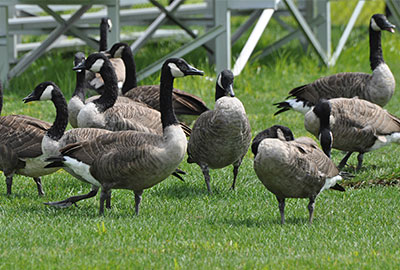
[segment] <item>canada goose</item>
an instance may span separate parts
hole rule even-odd
[[[341,162],[338,167],[340,168],[344,167],[352,152],[359,152],[358,159],[357,171],[361,169],[364,153],[378,149],[393,142],[400,143],[400,119],[380,107],[368,101],[356,98],[349,99],[345,98],[336,98],[338,99],[322,100],[311,110],[305,116],[304,123],[306,130],[318,138],[325,153],[329,156],[331,147],[333,148],[349,152]]]
[[[275,103],[280,110],[275,113],[275,115],[290,109],[301,112],[304,114],[321,99],[327,99],[343,97],[347,98],[358,97],[369,101],[383,107],[390,101],[395,89],[395,79],[387,64],[384,62],[381,45],[381,31],[384,30],[394,33],[395,25],[391,24],[383,14],[376,14],[371,17],[369,28],[370,48],[370,63],[373,74],[361,73],[356,73],[346,72],[320,78],[309,84],[297,87],[289,92],[289,98],[294,98],[279,103]]]
[[[288,127],[280,125],[275,125],[262,131],[255,136],[250,147],[254,155],[257,151],[258,146],[261,141],[266,138],[276,138],[280,139],[284,141],[290,141],[294,140],[294,136],[292,132]]]
[[[102,18],[100,25],[100,32],[99,51],[104,53],[107,49],[107,32],[110,32],[112,28],[112,21],[108,18]],[[99,74],[91,72],[86,72],[86,79],[88,83],[88,87],[94,90],[100,94],[104,91],[104,82],[102,78]],[[111,63],[113,67],[117,77],[118,87],[121,88],[125,80],[125,65],[121,59],[116,58],[114,59],[110,59]]]
[[[79,112],[85,105],[85,70],[76,70],[76,86],[71,98],[68,103],[68,120],[73,128],[77,128],[78,126],[77,120],[77,116]],[[81,52],[77,52],[74,57],[74,67],[81,63],[85,61],[85,55]]]
[[[136,66],[130,46],[125,43],[115,43],[108,52],[111,55],[112,59],[117,58],[122,58],[126,69],[125,81],[122,87],[122,95],[138,102],[144,103],[156,110],[160,111],[159,98],[159,85],[147,85],[137,86],[136,71]],[[209,110],[204,101],[200,98],[194,95],[175,88],[173,90],[173,104],[176,115],[199,115],[205,111]]]
[[[215,99],[216,101],[214,109],[201,114],[194,124],[188,145],[188,162],[198,164],[202,170],[208,190],[211,194],[210,183],[209,168],[215,169],[225,167],[231,164],[234,166],[233,170],[234,178],[231,188],[234,189],[239,167],[245,154],[246,154],[250,144],[251,138],[251,128],[243,105],[240,100],[234,97],[233,86],[234,75],[230,70],[224,70],[219,75],[217,79]]]
[[[342,180],[339,171],[331,160],[319,149],[317,145],[311,138],[303,137],[293,140],[287,141],[274,138],[268,138],[268,133],[263,133],[264,139],[257,135],[258,140],[252,142],[257,144],[257,148],[252,145],[252,149],[254,156],[254,169],[258,177],[267,189],[275,195],[279,203],[279,207],[281,218],[281,224],[285,223],[284,211],[286,198],[309,198],[308,211],[309,209],[309,222],[312,224],[315,201],[318,194],[324,190],[335,186],[337,181]],[[341,191],[345,191],[342,187]]]
[[[36,183],[39,196],[44,194],[40,177],[55,172],[58,168],[45,169],[46,162],[44,162],[41,146],[42,140],[51,124],[47,122],[31,117],[23,115],[8,115],[6,116],[0,116],[0,169],[4,174],[6,178],[7,194],[12,194],[12,183],[14,174],[22,175],[32,177]],[[1,113],[3,102],[3,93],[1,83],[0,84],[0,113]]]
[[[43,82],[36,86],[33,92],[22,100],[26,103],[36,101],[42,101],[51,100],[56,108],[56,118],[51,127],[47,132],[42,141],[42,149],[43,155],[47,158],[51,156],[55,156],[60,154],[59,150],[69,144],[87,140],[92,140],[100,135],[112,132],[104,129],[88,128],[78,128],[69,130],[65,132],[68,122],[68,113],[67,104],[64,96],[59,87],[53,82]],[[65,200],[59,202],[47,203],[48,204],[62,207],[66,207],[76,203],[77,201],[95,196],[97,194],[98,188],[96,185],[92,185],[92,189],[88,194],[71,197]],[[68,172],[84,182],[87,181],[81,178],[68,168],[65,168]]]
[[[105,83],[105,90],[101,96],[93,101],[86,104],[80,111],[77,117],[78,127],[91,127],[102,128],[114,131],[123,130],[135,130],[162,134],[162,126],[160,120],[160,113],[138,103],[134,106],[123,103],[115,103],[118,94],[117,90],[116,77],[115,73],[112,68],[111,64],[107,57],[100,53],[90,54],[86,61],[73,68],[76,70],[82,70],[86,69],[95,72],[99,72],[103,78]]]
[[[126,189],[133,190],[135,194],[135,212],[138,214],[143,190],[149,188],[162,181],[172,173],[183,159],[186,152],[187,142],[185,135],[177,120],[172,107],[172,92],[174,78],[190,75],[203,75],[203,72],[196,69],[187,64],[182,58],[171,58],[164,63],[161,71],[160,88],[160,101],[163,135],[133,131],[123,131],[102,135],[93,140],[72,144],[61,150],[62,156],[52,158],[53,163],[48,166],[57,166],[61,165],[70,167],[75,173],[102,188],[100,199],[100,214],[104,214],[104,200],[110,196],[111,189]],[[103,66],[104,59],[96,59],[94,66]]]

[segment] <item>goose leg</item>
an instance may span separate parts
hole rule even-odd
[[[100,215],[104,215],[104,201],[108,199],[111,195],[111,193],[109,189],[105,189],[104,186],[101,191],[100,198],[100,204],[99,213]]]
[[[233,173],[234,177],[233,182],[231,188],[233,190],[235,189],[235,185],[237,176],[238,175],[238,171],[240,164],[238,165],[234,165],[233,169]]]
[[[207,165],[201,164],[203,165],[200,165],[201,168],[204,176],[208,192],[211,194],[212,192],[210,186],[210,180],[209,169]]]
[[[339,171],[340,170],[346,165],[348,160],[352,154],[354,152],[348,152],[345,156],[340,162],[338,166]]]
[[[110,190],[107,198],[106,199],[106,207],[107,209],[111,209],[111,190]]]
[[[88,193],[83,195],[73,196],[61,201],[51,202],[47,202],[43,204],[47,205],[54,206],[62,208],[65,208],[70,206],[74,204],[75,206],[78,201],[96,196],[96,195],[98,192],[99,188],[96,186],[92,186],[92,190]]]
[[[142,198],[142,196],[143,190],[139,190],[141,191],[134,191],[135,197],[135,212],[137,216],[139,213],[139,208]]]
[[[357,164],[356,170],[357,172],[361,169],[363,161],[363,157],[364,153],[359,153],[359,154],[357,158],[358,162],[358,166]]]
[[[43,196],[44,195],[43,186],[42,188],[41,178],[39,177],[35,178],[33,178],[37,186],[38,194],[39,196]]]
[[[7,195],[11,195],[12,193],[12,186],[13,176],[6,176],[6,181],[7,191]]]
[[[281,224],[283,225],[285,222],[284,210],[285,206],[285,199],[283,198],[276,197],[279,203],[279,208],[281,219]]]
[[[309,200],[310,200],[308,205],[309,215],[309,223],[312,224],[314,211],[315,204],[315,200],[316,196],[311,196]]]

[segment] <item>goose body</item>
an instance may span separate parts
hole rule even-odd
[[[255,156],[254,161],[254,169],[258,177],[266,188],[275,195],[279,203],[279,208],[281,216],[281,224],[285,222],[284,212],[285,202],[285,198],[309,198],[308,211],[309,209],[309,221],[312,223],[315,200],[318,195],[324,190],[335,186],[337,181],[343,178],[339,175],[339,171],[331,160],[319,149],[317,145],[311,138],[303,137],[294,140],[286,141],[280,139],[264,137],[266,138],[256,141],[252,141],[258,143],[257,147],[252,148]]]
[[[9,115],[5,116],[0,116],[0,170],[2,170],[6,178],[7,190],[7,194],[11,194],[13,177],[16,174],[32,177],[36,183],[39,196],[44,194],[40,177],[44,175],[50,174],[58,170],[58,168],[44,168],[48,163],[44,159],[41,147],[42,141],[51,124],[47,122],[31,117],[23,115]],[[0,83],[0,112],[1,112],[3,101],[3,92]]]
[[[233,91],[232,87],[233,81],[233,75],[230,71],[226,70],[219,75],[216,92],[216,101],[214,109],[201,114],[195,123],[189,140],[188,149],[188,162],[196,162],[202,169],[209,193],[211,190],[209,184],[210,179],[208,171],[208,168],[216,169],[225,167],[231,164],[234,166],[234,180],[231,188],[234,189],[238,170],[244,156],[247,152],[251,139],[251,131],[244,107],[240,100],[235,97],[226,96],[228,93],[233,96]]]
[[[325,153],[330,154],[330,148],[334,148],[339,150],[348,151],[350,154],[340,163],[339,168],[343,167],[353,151],[360,153],[357,170],[361,169],[363,155],[364,153],[378,149],[391,143],[400,143],[400,119],[378,106],[368,101],[356,98],[349,99],[341,98],[328,100],[322,100],[311,110],[305,116],[304,124],[306,129],[320,140]]]
[[[372,74],[352,72],[341,73],[325,77],[320,78],[309,84],[303,85],[295,88],[289,92],[289,100],[275,104],[280,109],[276,114],[292,109],[305,114],[321,99],[341,98],[339,97],[350,98],[356,97],[366,100],[383,107],[388,103],[393,95],[395,88],[395,79],[389,67],[385,62],[383,58],[381,44],[381,31],[385,30],[393,33],[395,26],[389,22],[385,16],[381,14],[376,14],[371,17],[369,29],[370,41],[370,61]]]
[[[49,166],[67,166],[81,177],[94,184],[100,186],[102,190],[100,200],[100,213],[104,213],[104,201],[110,197],[111,188],[126,189],[133,190],[135,194],[135,209],[138,214],[143,190],[151,187],[160,182],[174,172],[186,154],[187,143],[185,135],[176,118],[172,106],[172,91],[174,78],[190,75],[202,75],[203,73],[187,64],[183,59],[172,58],[166,61],[162,67],[160,94],[161,115],[163,130],[162,135],[133,131],[121,131],[103,135],[93,140],[70,144],[61,150],[61,156],[51,158],[54,162]]]

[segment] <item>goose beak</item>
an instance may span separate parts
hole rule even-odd
[[[185,71],[185,75],[198,75],[202,76],[204,75],[204,71],[202,71],[198,69],[195,68],[195,67],[188,65],[188,69]]]
[[[229,94],[231,97],[235,97],[235,94],[233,89],[233,85],[231,83],[228,87],[228,89],[227,89]]]
[[[23,97],[23,102],[26,103],[37,100],[37,98],[34,94],[33,92],[27,96],[24,98]]]
[[[72,69],[76,71],[81,71],[86,69],[85,62],[82,62],[80,63],[74,67]]]
[[[396,26],[392,24],[388,21],[386,21],[384,27],[383,25],[383,29],[392,33],[396,32],[395,31]]]

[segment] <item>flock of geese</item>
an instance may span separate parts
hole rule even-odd
[[[234,75],[226,69],[217,76],[214,109],[210,110],[201,98],[173,87],[175,78],[205,74],[180,58],[170,58],[162,65],[159,85],[137,85],[135,61],[129,46],[124,43],[116,43],[107,52],[104,41],[107,31],[111,26],[109,20],[103,19],[100,26],[101,37],[100,52],[89,55],[86,59],[84,53],[75,53],[76,88],[68,104],[60,88],[53,82],[45,82],[38,84],[32,93],[23,99],[25,103],[36,101],[52,101],[56,110],[56,117],[53,124],[24,115],[9,115],[0,117],[0,168],[6,177],[7,195],[12,193],[12,181],[15,174],[32,177],[37,185],[39,196],[44,194],[40,177],[53,173],[62,168],[78,179],[93,186],[89,193],[46,204],[61,207],[67,207],[81,200],[95,196],[101,188],[99,213],[104,214],[104,202],[106,208],[111,208],[111,189],[131,189],[135,196],[135,211],[138,215],[143,191],[159,183],[171,175],[181,179],[184,172],[177,168],[187,154],[187,162],[198,164],[203,173],[207,188],[211,194],[209,169],[219,169],[233,164],[233,182],[230,188],[234,189],[240,165],[250,146],[254,156],[254,171],[265,187],[275,195],[278,201],[282,225],[285,221],[284,211],[286,198],[308,198],[309,222],[313,220],[315,199],[321,191],[328,188],[345,191],[338,183],[342,178],[341,170],[353,152],[359,152],[357,171],[361,168],[364,153],[377,149],[393,142],[400,143],[400,119],[381,108],[391,99],[395,88],[395,81],[393,75],[383,59],[381,45],[381,31],[394,32],[394,27],[383,14],[376,14],[371,17],[369,28],[371,74],[359,73],[341,73],[318,79],[312,83],[292,89],[287,100],[274,104],[279,109],[276,114],[291,110],[304,114],[304,127],[320,141],[322,151],[313,139],[306,137],[295,138],[289,127],[275,125],[257,134],[251,143],[251,129],[243,104],[235,96],[233,88]],[[330,160],[331,148],[348,152],[338,167]],[[198,115],[192,129],[177,119],[182,115]],[[98,90],[100,95],[85,99],[87,88]],[[0,83],[0,113],[3,103],[3,94]],[[73,128],[66,132],[68,122]]]

